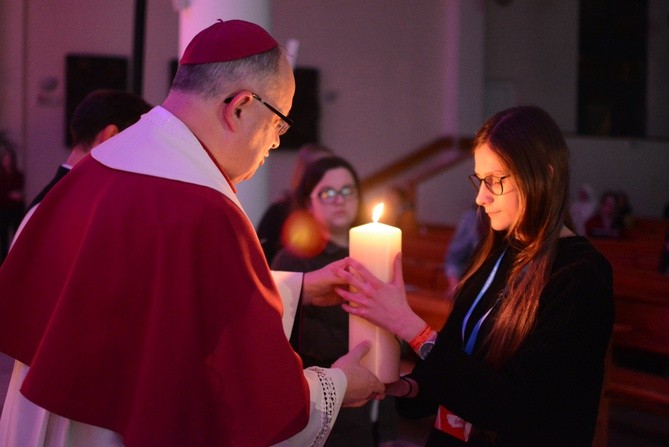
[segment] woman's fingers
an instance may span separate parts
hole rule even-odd
[[[349,273],[353,275],[362,279],[364,284],[369,284],[372,288],[376,289],[383,283],[362,264],[358,261],[350,257],[347,257],[346,260],[349,267]]]
[[[393,278],[392,283],[398,287],[404,288],[403,274],[402,265],[402,254],[400,251],[395,258],[393,266]]]

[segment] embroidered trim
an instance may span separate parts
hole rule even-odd
[[[322,428],[316,437],[312,446],[320,446],[325,442],[329,434],[337,400],[334,382],[323,370],[322,368],[316,367],[310,367],[309,370],[316,372],[319,380],[323,397],[324,410],[322,420]]]

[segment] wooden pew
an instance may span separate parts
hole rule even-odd
[[[609,261],[612,265],[620,267],[641,269],[655,271],[659,271],[660,267],[660,261],[662,250],[662,243],[656,240],[608,239],[590,239],[593,244]]]
[[[669,416],[669,377],[659,375],[616,363],[614,359],[617,352],[636,353],[669,359],[669,278],[659,272],[662,252],[669,220],[637,218],[633,227],[621,239],[590,239],[593,244],[611,263],[614,276],[614,292],[616,308],[616,321],[607,363],[607,369],[600,407],[597,430],[593,446],[607,446],[610,405],[631,407],[642,411]]]
[[[624,237],[610,239],[589,238],[593,244],[611,263],[615,267],[641,269],[658,271],[660,267],[660,261],[667,230],[669,226],[669,220],[655,219],[646,218],[637,220],[632,228],[627,231]]]
[[[604,396],[608,404],[623,405],[669,417],[669,377],[615,363],[615,352],[639,353],[664,361],[669,365],[669,277],[659,272],[661,255],[669,223],[667,219],[636,219],[635,225],[620,239],[591,239],[592,244],[611,262],[613,272],[616,318]]]
[[[669,276],[656,271],[636,268],[623,268],[613,265],[613,279],[614,295],[616,299],[622,298],[630,300],[636,299],[642,301],[656,301],[669,307]]]
[[[620,296],[616,298],[616,320],[612,344],[613,349],[631,350],[648,354],[669,360],[669,296],[662,299],[643,299]],[[612,404],[627,406],[669,417],[669,376],[656,374],[631,367],[617,364],[612,360],[609,365],[606,390],[606,396]]]
[[[404,280],[406,284],[414,288],[440,293],[448,289],[448,283],[444,271],[444,264],[447,247],[455,229],[448,226],[422,225],[417,232],[410,234],[403,234],[402,248]]]
[[[669,278],[656,271],[623,266],[619,263],[613,262],[614,276],[614,291],[616,310],[616,321],[607,363],[607,372],[600,407],[597,430],[593,447],[604,447],[608,445],[609,417],[611,406],[626,407],[667,417],[669,408],[669,377],[658,375],[614,362],[614,353],[618,354],[621,350],[627,354],[639,353],[667,358],[669,363],[669,331]]]
[[[611,406],[621,406],[655,414],[669,418],[669,375],[642,369],[630,363],[622,364],[616,361],[616,354],[625,353],[636,353],[660,361],[660,366],[669,364],[669,277],[655,271],[631,268],[623,268],[619,265],[614,265],[614,292],[616,316],[613,335],[607,361],[607,368],[594,446],[606,446],[609,423],[609,411]]]
[[[616,322],[610,351],[618,349],[634,350],[665,357],[669,363],[669,278],[658,271],[665,234],[669,222],[656,219],[640,219],[624,239],[590,239],[593,243],[611,262],[614,272],[614,291],[616,306]],[[408,285],[407,297],[412,308],[434,328],[441,328],[452,308],[452,301],[445,299],[445,278],[441,280],[439,275],[443,276],[443,259],[450,238],[447,231],[430,229],[422,234],[405,238],[403,243],[405,279]],[[606,446],[608,426],[608,409],[611,404],[627,406],[669,417],[669,377],[662,376],[616,364],[610,354],[602,397],[597,434],[593,445]]]

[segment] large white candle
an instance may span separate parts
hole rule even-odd
[[[349,248],[350,256],[360,262],[378,278],[382,281],[389,282],[392,276],[394,259],[401,250],[401,229],[378,222],[383,209],[382,203],[375,207],[373,214],[373,222],[349,229]],[[367,339],[373,343],[367,355],[362,359],[361,364],[370,370],[384,383],[391,383],[399,379],[400,344],[398,339],[391,333],[357,316],[349,315],[349,350]]]

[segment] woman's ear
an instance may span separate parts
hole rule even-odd
[[[240,91],[233,96],[225,99],[222,105],[222,119],[230,130],[234,132],[238,130],[242,116],[246,110],[246,107],[251,103],[252,97],[252,93],[249,91]]]

